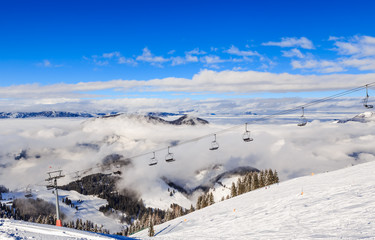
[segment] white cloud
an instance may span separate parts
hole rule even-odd
[[[190,51],[186,52],[187,55],[205,55],[206,53],[205,51],[198,49],[200,48],[196,48]]]
[[[122,55],[118,52],[113,52],[109,53],[105,53],[101,56],[104,58],[108,58],[119,57]]]
[[[375,70],[375,58],[361,58],[363,59],[355,58],[346,58],[341,60],[341,63],[346,66],[351,67],[357,68],[360,70],[366,71],[367,70]]]
[[[311,40],[310,40],[305,37],[298,38],[292,37],[285,37],[279,42],[275,42],[269,41],[271,42],[262,43],[262,45],[266,46],[270,46],[289,47],[298,47],[306,49],[313,49],[315,48]]]
[[[254,51],[244,51],[240,50],[236,47],[233,45],[228,49],[223,51],[226,53],[233,55],[245,57],[254,56],[260,56],[260,54],[258,52]]]
[[[184,64],[186,63],[186,59],[182,57],[178,56],[176,57],[172,57],[171,59],[172,63],[171,64],[172,66]]]
[[[137,64],[134,59],[131,58],[127,58],[121,55],[121,53],[117,51],[113,51],[115,52],[105,53],[101,54],[103,55],[94,55],[90,58],[84,56],[83,58],[88,61],[92,61],[95,65],[100,66],[106,66],[110,64],[111,63],[124,64],[135,65]]]
[[[199,61],[197,56],[193,56],[188,54],[185,56],[186,61],[189,62],[198,62]]]
[[[218,48],[212,47],[209,49],[213,52],[219,51],[218,50]]]
[[[220,58],[219,56],[215,55],[206,55],[208,56],[204,56],[200,58],[200,61],[207,64],[208,65],[220,63],[226,62],[226,60]]]
[[[30,106],[34,104],[36,100],[47,99],[81,99],[84,101],[97,98],[101,99],[112,98],[110,91],[123,92],[125,97],[131,95],[154,94],[155,97],[162,97],[165,92],[170,92],[188,95],[198,93],[206,92],[218,94],[246,94],[260,92],[293,92],[322,91],[353,88],[368,83],[373,82],[375,78],[375,74],[370,73],[366,74],[341,74],[319,75],[303,75],[283,73],[279,74],[275,73],[251,71],[221,71],[204,70],[194,75],[191,79],[170,77],[161,79],[141,80],[115,80],[103,82],[82,82],[74,84],[55,84],[42,86],[37,84],[25,85],[17,85],[5,87],[0,87],[0,95],[3,100],[0,102],[6,107],[8,106],[17,107],[16,100],[20,103],[20,106]],[[315,69],[321,67],[327,72],[331,72],[331,69],[339,67],[330,62],[312,62],[295,62],[293,67]],[[212,65],[222,61],[214,58],[208,61]],[[107,95],[99,95],[91,93],[98,91],[108,92]]]
[[[101,60],[93,59],[93,61],[96,65],[100,66],[104,66],[109,65],[109,61],[107,60],[103,61]]]
[[[309,59],[302,61],[293,60],[291,63],[294,69],[307,69],[325,73],[346,71],[351,68],[354,68],[363,71],[375,71],[375,38],[370,36],[355,36],[348,39],[341,37],[330,37],[329,40],[334,42],[335,48],[331,50],[335,50],[341,57],[331,60],[317,60],[311,57]]]
[[[163,58],[165,57],[159,56],[154,56],[151,52],[146,46],[143,50],[143,51],[142,55],[139,56],[135,59],[138,61],[143,61],[153,63],[161,63],[169,61],[170,60]]]
[[[343,41],[343,39],[336,39],[334,45],[337,47],[333,50],[335,50],[341,55],[349,55],[357,58],[364,57],[375,57],[375,37],[367,36],[355,36],[346,41]]]
[[[137,63],[134,59],[130,58],[126,58],[121,56],[121,57],[118,58],[118,63],[120,64],[124,64],[137,65]]]
[[[282,51],[284,57],[291,57],[289,58],[295,57],[299,58],[303,58],[306,56],[298,49],[294,48],[288,51]]]
[[[57,67],[55,68],[60,67],[64,66],[61,64],[52,64],[50,60],[44,59],[46,60],[44,60],[41,62],[36,64],[36,66],[50,68]]]
[[[122,168],[123,174],[122,185],[127,186],[128,182],[137,183],[137,187],[143,189],[154,185],[160,176],[182,179],[192,185],[196,184],[195,171],[216,164],[222,164],[224,168],[229,169],[240,166],[251,166],[261,169],[273,168],[279,172],[279,176],[284,179],[342,168],[366,160],[353,157],[359,153],[367,153],[368,161],[374,160],[375,151],[373,145],[375,137],[375,129],[373,123],[353,124],[335,124],[315,121],[300,129],[294,124],[274,124],[256,123],[249,125],[254,141],[250,144],[242,142],[241,135],[244,130],[243,125],[238,128],[226,133],[218,134],[217,139],[220,145],[218,152],[214,153],[208,150],[212,138],[205,138],[172,149],[177,161],[169,165],[163,161],[166,154],[165,150],[155,151],[160,163],[152,169],[147,165],[151,156],[147,155],[132,159],[135,167],[128,170]],[[67,177],[60,180],[65,184],[72,178],[69,174],[75,171],[89,168],[101,163],[105,156],[116,153],[126,156],[133,156],[152,151],[168,146],[172,140],[187,140],[210,134],[232,126],[234,124],[212,124],[201,126],[191,126],[179,127],[160,124],[151,124],[141,120],[122,117],[102,119],[78,120],[55,119],[54,121],[40,119],[7,120],[3,120],[0,135],[2,139],[7,139],[2,144],[0,151],[2,163],[9,166],[5,169],[0,167],[0,181],[8,187],[14,188],[44,181],[45,177],[39,173],[49,166],[62,168]],[[270,108],[272,112],[286,104],[296,105],[291,100],[266,104],[262,108]],[[27,149],[29,159],[14,160],[14,156],[20,153],[20,149]],[[225,106],[225,102],[204,102],[218,108]],[[83,144],[91,144],[98,147],[94,149],[79,147]],[[107,139],[114,136],[118,138],[109,144]],[[252,105],[245,100],[247,109],[252,109]],[[313,119],[308,110],[305,115],[311,120]],[[228,104],[227,109],[234,106]],[[238,124],[243,124],[244,118]]]
[[[308,69],[313,70],[324,73],[341,72],[345,71],[345,68],[339,62],[333,61],[321,60],[309,59],[304,61],[294,60],[291,63],[293,69]]]
[[[337,47],[332,50],[337,51],[339,55],[347,56],[348,57],[343,57],[339,59],[341,64],[346,67],[356,68],[360,70],[375,70],[375,38],[370,36],[354,36],[345,41],[345,38],[330,38],[330,40],[335,41],[334,44]]]
[[[49,60],[44,60],[43,62],[43,66],[46,67],[51,67],[52,66]]]
[[[332,41],[338,41],[336,40],[344,39],[344,37],[343,37],[329,36],[329,39],[327,40]]]
[[[172,66],[184,64],[194,62],[198,62],[199,60],[197,56],[194,56],[188,53],[186,53],[185,57],[181,57],[179,56],[175,57],[171,57],[170,59],[172,62],[171,64]]]

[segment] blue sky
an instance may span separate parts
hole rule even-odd
[[[375,70],[375,1],[200,1],[2,1],[0,8],[0,92],[4,101],[26,95],[30,99],[37,97],[68,99],[98,99],[152,97],[161,98],[188,97],[196,99],[210,97],[224,98],[233,97],[233,93],[245,96],[274,96],[281,93],[285,96],[311,94],[323,95],[324,91],[331,91],[367,83]],[[238,73],[243,73],[241,85],[227,90],[218,87],[233,82],[232,77],[239,77]],[[284,82],[295,78],[299,80],[286,88]],[[214,76],[230,72],[220,81]],[[186,87],[185,80],[191,80],[192,86]],[[211,73],[210,78],[201,78],[207,72]],[[255,88],[242,88],[247,83]],[[87,83],[83,89],[77,84],[82,83]],[[136,80],[137,84],[130,84],[128,80]],[[319,86],[306,88],[306,84]],[[54,96],[47,96],[54,89]],[[100,82],[102,86],[98,87],[94,82]],[[165,86],[176,85],[170,89]],[[284,79],[283,74],[290,74]],[[67,90],[59,92],[58,88]],[[266,73],[272,74],[265,78]]]

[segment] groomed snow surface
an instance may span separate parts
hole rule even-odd
[[[368,162],[336,171],[311,175],[286,181],[266,188],[259,189],[213,205],[203,209],[154,227],[156,236],[152,238],[147,237],[147,229],[131,236],[139,239],[375,239],[375,162]],[[109,239],[109,237],[72,229],[5,219],[0,219],[0,239],[34,239],[38,240],[51,239]]]
[[[18,221],[6,219],[0,219],[0,240],[22,240],[27,239],[42,240],[92,240],[101,240],[112,239],[114,238],[103,236],[98,234],[67,228],[41,224],[31,223],[22,221]],[[120,239],[126,239],[125,237]]]
[[[244,194],[234,198],[220,202],[208,207],[154,227],[156,235],[153,239],[375,239],[375,162],[370,162],[335,171],[297,178]],[[132,236],[138,238],[147,239],[147,229]]]

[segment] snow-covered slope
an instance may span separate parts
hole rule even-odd
[[[103,226],[104,229],[108,229],[112,233],[121,232],[123,225],[115,216],[106,216],[101,212],[99,210],[100,207],[107,204],[107,200],[99,198],[95,196],[88,196],[80,194],[75,191],[70,191],[58,190],[59,194],[59,202],[60,210],[66,217],[62,222],[67,222],[73,220],[82,219],[84,223],[87,219],[88,220],[99,226]],[[40,186],[30,186],[31,192],[34,199],[40,198],[48,202],[55,203],[55,196],[52,192],[52,190],[48,190],[44,187]],[[25,193],[24,189],[20,189],[20,190],[8,193],[2,193],[2,199],[1,203],[12,202],[7,200],[9,199],[25,198]],[[70,199],[74,205],[78,207],[78,210],[67,205],[62,202],[62,198],[66,198],[67,197]]]
[[[6,219],[0,219],[0,240],[24,240],[28,239],[41,240],[98,240],[114,239],[111,237],[97,234],[73,229],[48,225],[32,223],[22,221],[18,221]],[[119,237],[116,239],[129,239],[131,238]]]
[[[335,171],[301,177],[283,182],[265,189],[259,189],[222,202],[220,202],[203,209],[154,227],[156,235],[155,239],[375,239],[375,162],[369,162]],[[133,237],[147,238],[147,229],[132,236]]]

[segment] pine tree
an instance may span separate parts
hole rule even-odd
[[[209,205],[211,205],[215,203],[213,194],[212,191],[209,195]]]
[[[251,191],[252,177],[252,172],[251,172],[247,174],[245,180],[245,191],[247,192]]]
[[[259,182],[259,186],[260,188],[265,186],[265,180],[264,182],[265,178],[264,172],[263,169],[260,173],[258,178]]]
[[[195,211],[195,210],[192,204],[191,205],[189,212],[190,213]]]
[[[231,197],[233,197],[237,196],[237,190],[234,182],[232,182],[231,191]]]
[[[202,203],[202,196],[199,196],[197,200],[196,209],[199,209],[197,210],[201,209]]]
[[[267,185],[270,185],[274,183],[275,179],[274,180],[274,175],[272,169],[269,169],[268,172],[268,178]]]
[[[148,236],[151,237],[153,237],[155,233],[154,230],[153,224],[151,220],[148,232]]]
[[[202,200],[202,208],[204,208],[208,206],[209,202],[209,198],[208,194],[204,194]]]
[[[277,171],[275,169],[273,176],[274,174],[274,183],[279,183],[279,179]]]
[[[79,219],[79,221],[78,228],[76,229],[83,230],[83,226],[82,219]]]
[[[38,223],[42,223],[42,217],[43,216],[39,215],[36,220],[35,222]]]
[[[254,173],[253,176],[251,188],[251,190],[255,190],[255,189],[259,188],[259,183],[258,174],[256,173]]]
[[[237,194],[240,195],[244,193],[245,193],[245,188],[244,181],[240,180],[243,178],[238,178],[237,185]]]
[[[171,220],[171,214],[169,210],[168,209],[165,215],[165,221],[167,221]]]

